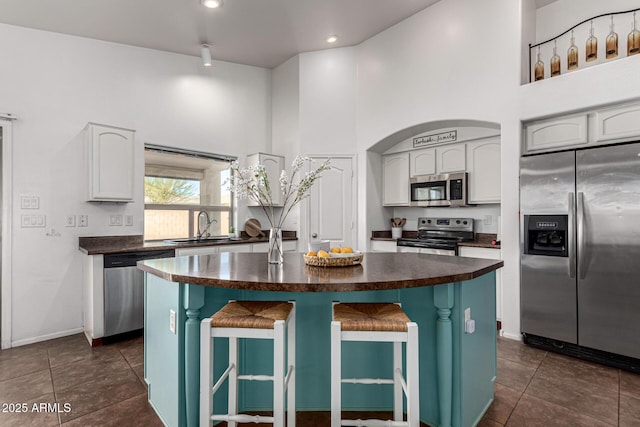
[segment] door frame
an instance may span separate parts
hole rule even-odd
[[[342,154],[307,154],[304,156],[315,160],[327,158],[333,159],[336,158],[349,159],[351,162],[353,176],[351,182],[352,200],[353,226],[351,230],[351,239],[355,248],[357,241],[358,219],[357,202],[358,198],[357,171],[357,154],[340,153]],[[308,199],[301,205],[305,212],[301,212],[301,217],[305,221],[301,221],[298,251],[303,252],[307,252],[310,229],[310,200]]]
[[[15,118],[8,118],[0,117],[0,127],[2,130],[2,215],[1,238],[2,242],[1,247],[2,252],[1,261],[2,271],[1,276],[0,339],[0,348],[4,349],[12,347],[12,234],[12,182],[13,160],[12,155],[13,149],[13,136],[12,121]]]

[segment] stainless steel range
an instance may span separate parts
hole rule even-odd
[[[457,244],[461,242],[474,240],[474,223],[472,218],[460,218],[422,217],[418,219],[418,235],[416,239],[401,238],[397,240],[397,248],[398,252],[415,252],[432,254],[451,255],[457,255]]]

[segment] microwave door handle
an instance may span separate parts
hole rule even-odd
[[[575,193],[569,191],[568,196],[568,227],[569,261],[569,276],[574,279],[576,275],[576,214]]]

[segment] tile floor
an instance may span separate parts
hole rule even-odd
[[[146,391],[143,381],[143,341],[141,337],[91,349],[82,334],[0,351],[0,427],[97,426],[163,426],[146,400]],[[640,375],[598,365],[528,347],[519,342],[500,338],[498,342],[498,374],[495,385],[495,401],[480,423],[479,427],[518,426],[569,426],[574,427],[618,426],[623,427],[640,426]],[[319,427],[328,423],[328,413],[299,414],[298,427]],[[26,407],[27,412],[19,412],[11,403]]]

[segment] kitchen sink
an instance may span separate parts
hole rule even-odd
[[[213,236],[215,237],[200,238],[200,239],[196,238],[192,238],[170,239],[164,240],[165,243],[172,244],[205,244],[210,243],[223,242],[233,240],[228,237],[224,236]]]

